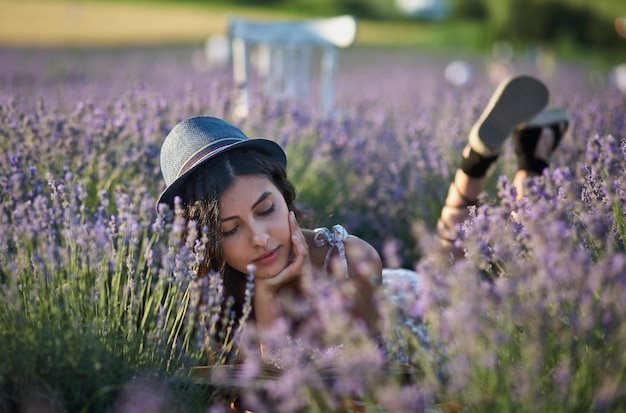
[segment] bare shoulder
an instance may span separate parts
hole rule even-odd
[[[365,278],[371,280],[380,279],[382,272],[382,261],[380,256],[374,247],[367,242],[355,236],[350,235],[345,243],[346,251],[346,256],[351,277],[356,276],[360,278]]]
[[[346,257],[350,278],[361,279],[376,283],[381,280],[382,274],[382,262],[380,256],[376,250],[372,245],[358,237],[350,234],[344,242]],[[314,267],[321,270],[330,246],[326,245],[322,246],[316,246],[314,242],[315,232],[311,230],[302,230],[309,246],[309,253]],[[338,250],[336,248],[332,250],[331,260],[335,262],[340,259]]]
[[[313,267],[322,273],[331,274],[336,276],[335,280],[342,282],[340,292],[346,299],[347,308],[355,318],[364,322],[372,336],[376,337],[380,335],[378,300],[382,285],[382,261],[376,249],[369,243],[353,235],[349,235],[340,228],[333,227],[333,232],[337,230],[337,238],[335,233],[329,237],[337,244],[337,239],[342,240],[345,251],[345,262],[341,257],[338,248],[333,247],[327,242],[315,242],[316,231],[303,231],[309,247],[309,254]],[[327,273],[324,264],[329,251],[331,251],[330,260]],[[348,278],[345,277],[345,264],[348,268]],[[322,231],[325,238],[329,238],[327,231]]]

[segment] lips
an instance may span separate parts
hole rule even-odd
[[[270,264],[276,260],[277,259],[280,247],[276,248],[268,251],[253,261],[253,263],[262,265],[266,265]]]

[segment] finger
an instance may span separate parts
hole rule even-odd
[[[292,263],[296,263],[298,260],[299,262],[302,257],[306,257],[308,252],[305,248],[302,241],[296,234],[291,236],[292,248]]]
[[[298,225],[296,217],[294,212],[290,210],[289,217],[289,225],[291,234],[296,234],[301,233],[301,231]]]
[[[293,211],[291,211],[289,219],[290,223],[290,229],[292,236],[292,241],[294,235],[297,236],[299,243],[305,250],[308,254],[308,244],[306,243],[306,239],[302,230],[298,225],[297,220]]]
[[[308,248],[305,240],[303,234],[292,234],[291,237],[292,249],[291,258],[289,263],[280,274],[285,273],[285,274],[293,272],[299,272],[301,268],[305,262],[308,258]]]
[[[298,253],[293,256],[293,257],[291,262],[281,271],[275,276],[271,278],[265,279],[264,282],[274,286],[279,286],[295,278],[299,275],[304,264],[307,256],[302,254]]]

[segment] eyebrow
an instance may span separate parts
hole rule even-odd
[[[259,198],[252,206],[251,209],[253,209],[271,195],[272,195],[272,191],[265,191]],[[229,220],[237,218],[237,216],[231,216],[221,219],[220,218],[220,223],[222,223]]]

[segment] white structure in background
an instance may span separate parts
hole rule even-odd
[[[231,43],[233,70],[236,92],[234,115],[241,118],[249,115],[251,93],[254,89],[253,84],[255,79],[261,80],[264,93],[269,97],[275,99],[294,99],[300,102],[307,103],[311,101],[312,74],[311,70],[313,57],[319,55],[320,64],[319,71],[319,109],[326,114],[334,107],[334,84],[338,61],[339,48],[345,48],[353,44],[356,37],[357,21],[353,16],[345,15],[336,17],[304,20],[278,21],[261,21],[232,18],[229,23],[229,32]],[[256,68],[256,74],[250,69]]]
[[[445,0],[395,0],[396,6],[400,12],[407,16],[429,20],[441,20],[447,18],[449,14],[449,9]]]
[[[615,87],[623,93],[626,93],[626,63],[623,63],[614,67],[611,72],[610,77],[611,82],[615,85]]]
[[[226,65],[230,60],[231,55],[229,37],[219,32],[208,37],[205,44],[205,54],[207,63],[209,67],[218,67]]]
[[[467,84],[471,81],[473,74],[471,65],[467,62],[462,60],[454,60],[447,65],[444,72],[444,76],[447,81],[452,84],[456,86],[463,86]]]
[[[513,62],[514,54],[514,50],[512,44],[507,41],[496,41],[492,46],[492,59],[487,64],[486,70],[488,79],[492,85],[497,85],[502,81],[515,73],[514,60]]]
[[[216,33],[209,36],[206,41],[203,49],[194,50],[191,59],[192,65],[197,72],[205,72],[213,68],[219,68],[227,66],[229,64],[231,55],[229,38],[224,34],[220,33]]]

